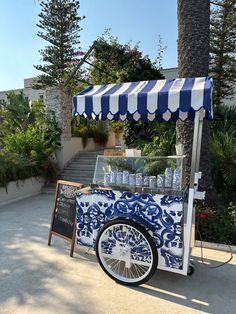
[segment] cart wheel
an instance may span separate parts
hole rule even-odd
[[[194,270],[195,270],[193,265],[189,265],[188,268],[188,270],[187,275],[192,276],[194,272]]]
[[[96,244],[96,254],[100,265],[106,274],[118,283],[133,286],[139,285],[149,280],[157,269],[158,259],[157,249],[153,239],[145,229],[135,222],[123,219],[118,219],[106,223],[100,231],[97,237]]]

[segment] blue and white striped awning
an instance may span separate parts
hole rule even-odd
[[[211,77],[201,77],[199,78],[179,78],[171,80],[156,80],[113,84],[99,85],[91,86],[79,93],[73,97],[73,115],[78,115],[90,118],[103,120],[107,119],[111,120],[148,121],[169,121],[184,120],[188,119],[193,120],[195,116],[195,111],[200,111],[205,119],[212,120],[212,94],[213,82]]]

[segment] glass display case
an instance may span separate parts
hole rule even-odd
[[[116,188],[134,191],[157,192],[161,190],[165,190],[165,194],[169,190],[170,192],[183,190],[182,170],[185,156],[150,157],[135,157],[109,156],[98,156],[95,169],[93,183],[105,187]]]

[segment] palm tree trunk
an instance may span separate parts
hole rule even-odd
[[[178,61],[179,77],[194,77],[207,76],[209,67],[209,53],[210,31],[210,0],[178,0]],[[189,121],[184,122],[178,121],[176,124],[176,144],[183,144],[183,153],[187,155],[185,177],[185,182],[188,183],[190,176],[190,170],[193,134],[193,122]],[[204,121],[203,130],[202,146],[201,153],[200,170],[203,176],[199,183],[201,188],[207,191],[212,190],[212,180],[210,166],[209,139],[209,127],[207,121]]]

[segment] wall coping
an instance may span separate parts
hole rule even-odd
[[[7,188],[3,187],[0,188],[0,206],[14,202],[40,193],[45,181],[45,179],[41,177],[29,177],[31,178],[27,178],[24,180],[12,181],[8,183]]]
[[[213,243],[202,241],[196,240],[195,243],[195,247],[201,247],[211,249],[223,251],[228,252],[236,253],[236,246],[232,245],[221,244],[217,243]]]

